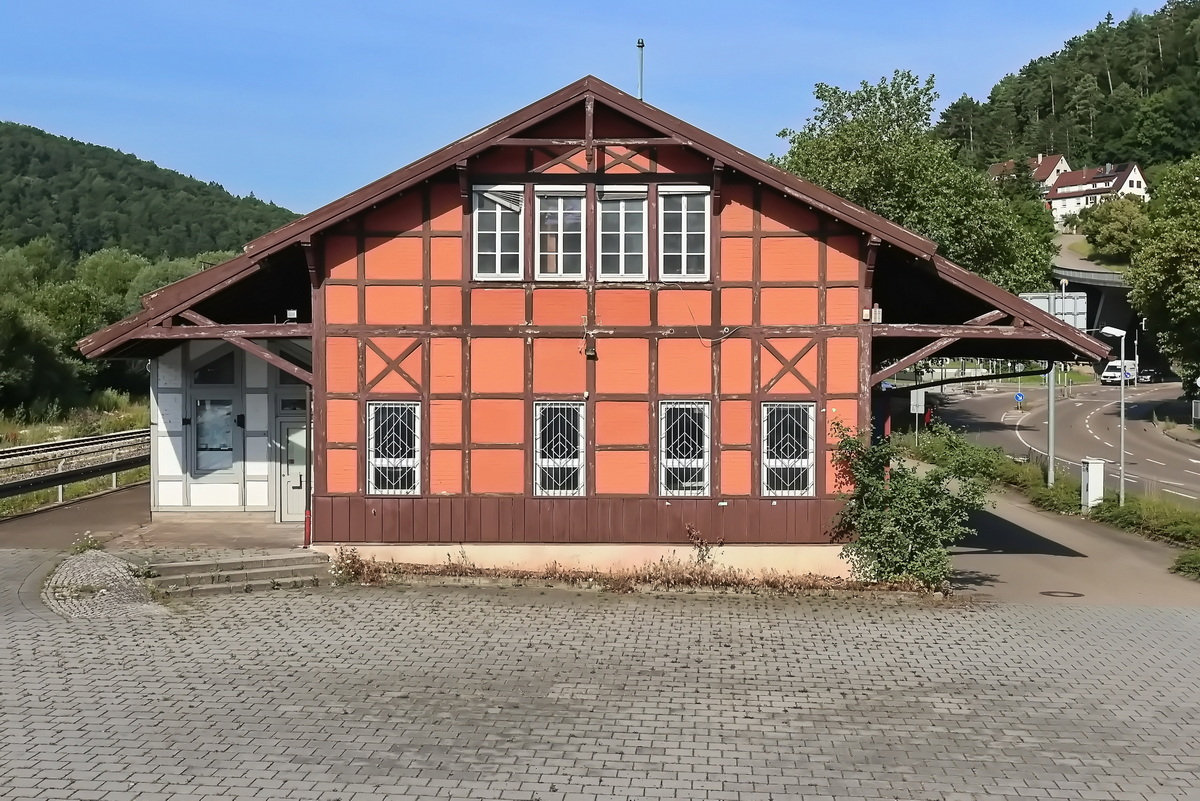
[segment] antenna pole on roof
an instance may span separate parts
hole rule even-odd
[[[644,48],[645,46],[644,39],[639,38],[637,42],[639,64],[638,65],[638,89],[637,98],[642,101],[644,97],[643,85],[644,87]]]

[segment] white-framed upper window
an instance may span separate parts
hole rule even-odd
[[[813,496],[815,487],[814,453],[815,449],[815,407],[814,403],[789,402],[770,402],[761,404],[762,492],[763,496]]]
[[[659,401],[659,475],[660,493],[665,496],[708,496],[711,489],[710,403],[706,401]]]
[[[710,190],[706,187],[684,186],[660,186],[659,191],[659,276],[661,281],[705,281],[709,279],[710,267]]]
[[[597,194],[598,239],[597,244],[598,279],[602,281],[645,281],[647,277],[647,186],[599,187]]]
[[[420,493],[421,431],[421,408],[419,402],[401,401],[380,401],[367,403],[367,474],[369,494],[396,495],[416,495]]]
[[[539,280],[582,280],[585,274],[584,253],[585,229],[585,187],[535,187],[536,211],[536,246],[535,277]]]
[[[585,473],[586,442],[585,433],[585,404],[581,402],[534,402],[534,494],[541,496],[583,496],[586,488]]]
[[[473,192],[473,275],[476,280],[521,280],[524,276],[523,240],[524,226],[524,188],[518,184],[495,186],[475,186]]]

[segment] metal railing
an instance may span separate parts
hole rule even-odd
[[[117,473],[148,465],[150,461],[150,429],[141,429],[17,447],[0,450],[0,499],[54,487],[58,487],[59,503],[63,500],[63,485],[111,474],[114,489],[117,483]]]

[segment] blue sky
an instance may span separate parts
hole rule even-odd
[[[0,2],[0,29],[7,33],[0,54],[0,117],[116,148],[244,194],[251,192],[301,212],[317,208],[590,72],[632,93],[636,90],[636,39],[646,39],[646,100],[761,156],[780,150],[779,129],[800,126],[812,108],[812,84],[821,81],[847,87],[901,68],[936,76],[944,103],[966,92],[982,98],[998,78],[1092,26],[1109,11],[1121,20],[1136,6],[1081,0],[848,0],[841,2],[770,0],[587,3],[372,0],[141,0]]]

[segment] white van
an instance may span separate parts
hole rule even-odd
[[[1125,374],[1125,383],[1136,383],[1138,370],[1136,360],[1125,360],[1123,370],[1121,360],[1115,360],[1107,363],[1100,375],[1100,381],[1102,385],[1119,385],[1122,381],[1122,375]]]

